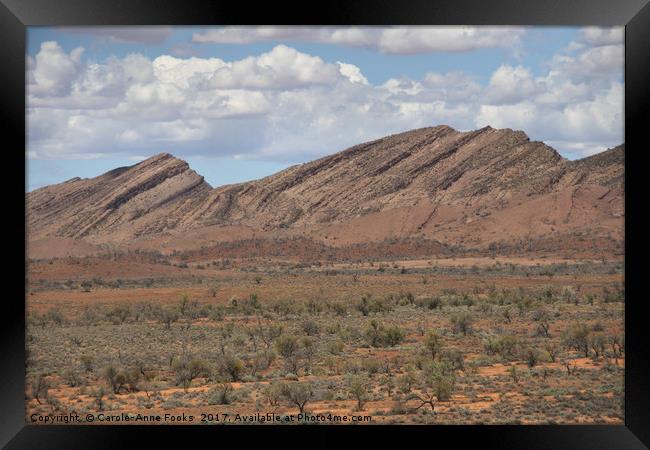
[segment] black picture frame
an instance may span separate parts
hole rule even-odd
[[[15,213],[5,215],[10,253],[5,259],[11,285],[18,292],[3,299],[0,387],[0,444],[9,448],[111,448],[128,446],[143,438],[164,440],[166,447],[173,445],[177,430],[186,431],[219,445],[226,441],[215,439],[217,433],[235,437],[247,447],[252,435],[250,427],[225,427],[87,426],[31,426],[24,423],[25,394],[24,339],[25,313],[25,291],[19,285],[26,275],[26,268],[17,264],[18,258],[25,257],[25,248],[19,237],[25,234],[24,193],[19,181],[26,164],[25,156],[19,154],[18,147],[25,145],[25,76],[26,26],[94,25],[197,25],[220,24],[389,25],[576,25],[625,26],[625,135],[627,159],[625,166],[626,193],[625,262],[626,316],[625,425],[501,426],[457,426],[307,427],[310,434],[323,434],[323,439],[302,440],[302,445],[325,443],[333,430],[348,434],[363,432],[367,438],[399,437],[414,443],[419,439],[434,445],[446,441],[458,446],[471,441],[482,446],[502,448],[586,449],[643,448],[650,445],[650,351],[645,339],[650,309],[648,300],[642,296],[644,260],[641,252],[647,247],[642,231],[641,205],[644,167],[641,162],[650,114],[650,6],[647,0],[572,0],[524,0],[486,1],[473,0],[415,1],[389,1],[366,0],[292,4],[186,0],[0,0],[0,60],[1,124],[6,145],[3,157],[8,170],[2,178],[6,204]],[[254,428],[271,444],[299,444],[286,437],[292,430],[268,426]],[[185,440],[176,440],[184,445],[193,445]]]

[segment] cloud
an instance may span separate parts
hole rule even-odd
[[[57,30],[69,34],[78,34],[92,36],[101,41],[112,43],[136,43],[153,45],[162,43],[170,37],[174,31],[173,27],[161,26],[124,26],[114,27],[95,26],[91,27],[65,27],[57,28]]]
[[[530,97],[536,93],[538,88],[530,70],[521,66],[513,67],[509,65],[501,65],[491,76],[489,84],[487,88],[485,97],[488,104],[509,104],[516,103]]]
[[[331,84],[341,77],[340,69],[335,65],[326,63],[319,57],[305,54],[284,45],[278,45],[268,52],[255,57],[250,57],[231,63],[226,63],[221,67],[211,72],[204,80],[203,87],[207,89],[234,89],[238,88],[253,89],[288,89],[317,84]]]
[[[31,57],[28,63],[28,79],[29,83],[28,88],[31,93],[44,96],[53,96],[66,94],[70,91],[71,85],[78,73],[81,67],[80,62],[84,49],[78,46],[67,55],[57,42],[52,41],[48,41],[41,44],[40,50],[32,62]]]
[[[524,28],[510,27],[492,27],[444,26],[428,27],[424,26],[410,27],[304,27],[279,26],[275,27],[226,27],[193,33],[192,41],[196,43],[247,44],[263,41],[295,41],[312,42],[369,48],[388,54],[411,54],[441,52],[463,52],[486,48],[515,47],[521,44],[521,39],[525,32]]]
[[[369,84],[367,79],[361,72],[360,68],[352,64],[345,63],[338,61],[339,69],[340,73],[354,83],[360,83],[365,85]]]
[[[166,54],[153,58],[135,53],[98,62],[84,60],[82,47],[67,53],[55,42],[45,42],[35,57],[27,59],[28,95],[27,99],[28,147],[30,158],[93,158],[119,154],[125,157],[167,151],[182,156],[222,156],[294,163],[316,158],[371,139],[419,127],[447,124],[464,131],[487,125],[524,130],[532,139],[548,141],[567,154],[588,155],[623,141],[623,101],[622,66],[612,60],[618,58],[617,45],[589,36],[600,45],[560,51],[537,75],[526,65],[501,64],[486,80],[464,71],[429,71],[419,78],[396,77],[371,85],[361,67],[350,61],[327,62],[318,56],[302,52],[287,45],[276,45],[269,51],[232,61],[194,56],[183,58]],[[286,36],[317,35],[363,46],[369,31],[379,36],[387,29],[281,28],[272,27],[265,30],[246,28],[237,36],[231,30],[219,39],[257,39],[261,36],[276,36],[280,30]],[[476,45],[492,45],[496,35],[483,35],[484,42]],[[427,46],[434,48],[436,39],[430,34]],[[415,48],[419,45],[416,38],[411,38]]]
[[[624,28],[622,27],[603,28],[599,27],[586,27],[581,30],[579,35],[578,42],[586,44],[590,46],[617,45],[622,45],[624,42]]]
[[[513,104],[493,105],[482,105],[476,119],[476,126],[490,125],[497,128],[508,128],[521,129],[534,139],[543,140],[554,144],[559,151],[574,154],[578,151],[583,151],[578,156],[585,156],[619,144],[623,141],[623,129],[624,125],[623,108],[624,89],[621,83],[613,82],[608,89],[595,94],[593,99],[580,102],[567,102],[562,105],[538,103],[534,98]]]

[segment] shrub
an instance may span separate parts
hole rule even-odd
[[[397,326],[391,326],[385,330],[382,337],[382,341],[387,345],[392,347],[398,345],[403,342],[405,336],[403,331]]]
[[[121,306],[117,306],[105,314],[107,318],[111,323],[116,325],[123,324],[130,315],[131,311],[127,307]]]
[[[305,334],[309,336],[313,336],[318,334],[319,332],[319,327],[317,323],[312,320],[308,320],[302,323],[302,329]]]
[[[365,333],[367,342],[374,347],[395,346],[403,342],[405,334],[398,326],[392,326],[387,328],[373,319],[370,322]]]
[[[164,308],[160,311],[159,315],[159,319],[160,323],[164,324],[167,329],[171,329],[171,324],[179,320],[179,313],[175,308],[171,308],[167,307],[169,308]]]
[[[589,339],[590,331],[587,325],[581,323],[577,323],[572,325],[562,333],[562,342],[567,347],[583,353],[585,357],[589,357],[589,349],[590,345]]]
[[[219,383],[214,387],[209,390],[207,396],[207,401],[208,405],[226,405],[230,404],[232,400],[231,396],[233,389],[231,383]]]
[[[55,308],[51,308],[47,313],[46,315],[46,319],[47,321],[59,326],[63,325],[63,324],[65,320],[62,314],[59,310]]]
[[[92,372],[93,370],[94,360],[92,356],[86,355],[81,355],[79,359],[82,365],[82,366],[86,372]]]
[[[231,380],[236,382],[240,380],[244,370],[244,363],[240,359],[235,357],[231,355],[227,355],[222,358],[219,366],[221,373],[227,375]]]
[[[417,307],[424,308],[431,310],[438,309],[436,308],[441,308],[443,303],[441,297],[419,297],[415,299],[415,304]]]
[[[518,384],[519,382],[519,374],[515,365],[513,365],[509,368],[508,373],[509,375],[512,379],[515,384]]]
[[[344,347],[344,343],[340,340],[334,340],[329,342],[328,343],[326,347],[326,348],[328,352],[329,353],[333,355],[338,355],[343,351]]]
[[[511,360],[516,358],[517,349],[519,345],[519,341],[514,335],[502,335],[504,336],[491,337],[493,336],[488,337],[484,344],[485,351],[488,356],[497,354],[506,360]]]
[[[462,313],[454,314],[451,318],[451,322],[454,333],[461,333],[466,336],[467,334],[471,333],[472,329],[472,324],[473,320],[468,312],[460,312]]]

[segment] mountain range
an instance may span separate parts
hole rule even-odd
[[[216,187],[212,187],[184,161],[164,152],[129,167],[117,168],[92,179],[75,178],[59,184],[44,187],[25,194],[30,257],[56,256],[72,249],[82,253],[110,247],[158,249],[164,251],[195,249],[221,245],[225,242],[297,240],[332,247],[373,245],[406,241],[435,243],[440,252],[476,252],[622,255],[624,233],[624,145],[580,160],[569,161],[543,142],[531,141],[524,132],[490,127],[464,132],[443,125],[404,132],[361,144],[305,164],[296,165],[259,180]]]

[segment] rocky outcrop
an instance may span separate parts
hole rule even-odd
[[[543,142],[530,141],[524,132],[487,127],[463,133],[445,125],[409,131],[368,142],[311,162],[295,166],[256,181],[212,188],[184,162],[168,154],[157,155],[131,167],[119,168],[93,179],[73,179],[63,183],[39,189],[27,194],[27,218],[30,236],[83,238],[89,241],[121,242],[168,233],[190,232],[197,229],[240,226],[261,232],[299,234],[317,238],[332,236],[341,243],[415,236],[435,239],[450,245],[486,246],[490,243],[586,231],[622,240],[624,146],[578,161],[568,161]]]

